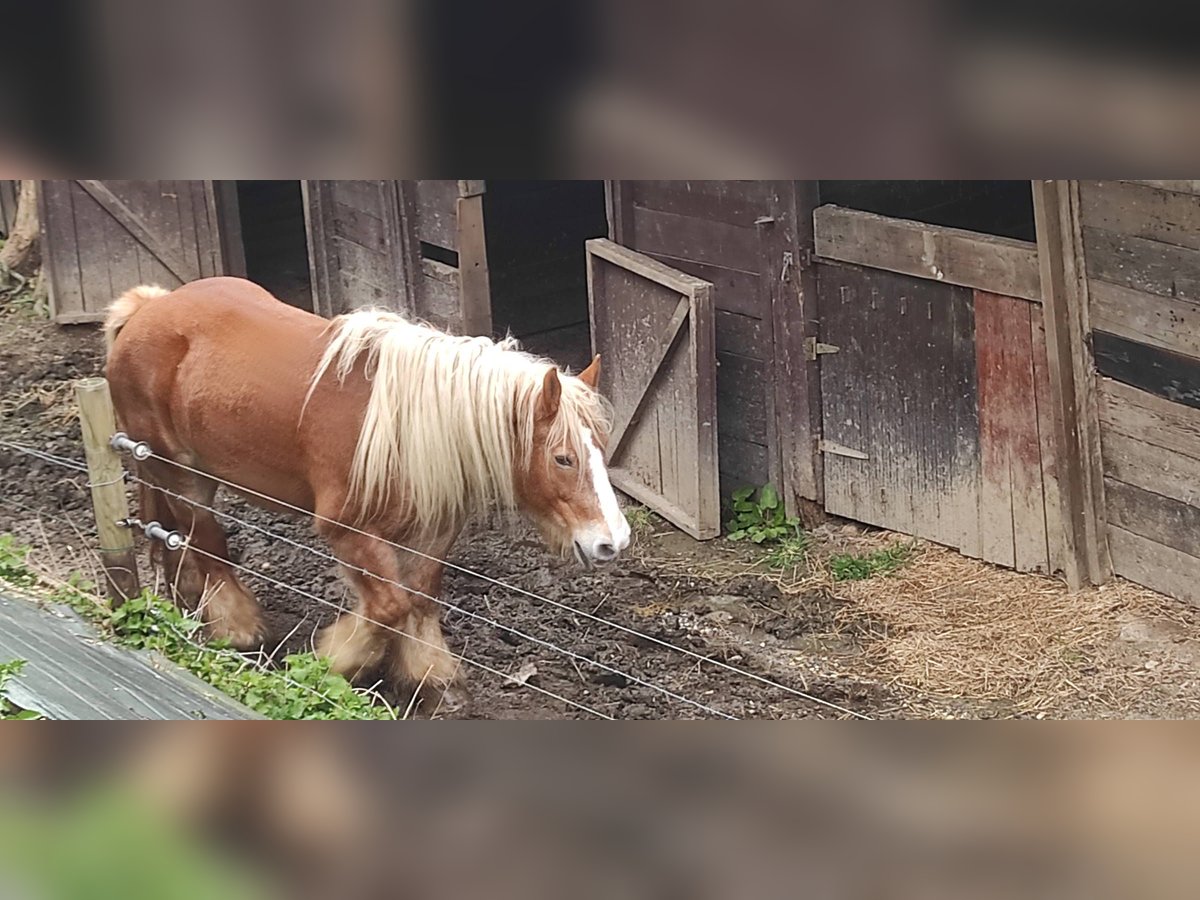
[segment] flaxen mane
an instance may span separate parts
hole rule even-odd
[[[528,464],[532,448],[535,410],[547,368],[555,364],[520,350],[516,340],[453,336],[387,311],[366,309],[337,317],[330,326],[334,335],[313,375],[308,395],[331,368],[341,383],[365,355],[365,375],[373,383],[351,470],[350,501],[367,517],[386,508],[397,498],[423,527],[432,531],[460,525],[466,517],[493,506],[511,510],[516,504],[514,466]],[[576,377],[563,375],[560,409],[549,435],[551,446],[567,445],[578,459],[587,459],[588,448],[583,446],[584,428],[605,437],[611,429],[609,404]]]

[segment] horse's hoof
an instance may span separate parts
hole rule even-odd
[[[461,717],[469,714],[472,704],[472,698],[470,692],[465,688],[459,685],[450,685],[443,690],[431,693],[433,715],[440,717],[450,716]]]

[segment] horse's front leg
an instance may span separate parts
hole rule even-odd
[[[342,615],[322,633],[317,651],[331,659],[333,670],[352,679],[385,665],[396,690],[402,693],[420,692],[419,700],[433,708],[460,709],[468,700],[456,658],[448,652],[441,629],[438,604],[434,600],[441,588],[443,563],[398,550],[380,537],[331,526],[322,530],[338,558],[343,562],[343,572],[359,600],[353,610]],[[422,541],[417,548],[435,559],[442,559],[453,541]]]

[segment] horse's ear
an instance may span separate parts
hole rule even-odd
[[[543,382],[542,391],[537,404],[537,415],[540,419],[547,420],[553,419],[557,415],[561,399],[561,386],[557,369],[553,366],[547,369]]]
[[[596,390],[599,380],[601,365],[601,358],[598,353],[589,365],[578,376],[590,389]]]

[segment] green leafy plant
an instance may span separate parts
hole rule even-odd
[[[649,529],[653,526],[653,513],[647,507],[640,505],[632,505],[623,510],[623,512],[630,526],[632,531],[640,533]]]
[[[744,487],[734,492],[732,496],[733,519],[729,520],[727,537],[733,541],[748,540],[756,544],[774,543],[789,538],[798,538],[802,535],[799,519],[787,516],[782,500],[774,487],[769,484],[760,488]]]
[[[830,571],[836,581],[865,580],[872,577],[892,572],[902,567],[912,558],[913,544],[896,544],[867,554],[844,554],[832,557],[829,562]]]
[[[28,568],[26,562],[27,549],[17,545],[11,534],[2,534],[0,538],[0,581],[19,587],[30,587],[36,582],[36,577]]]
[[[0,721],[7,720],[34,720],[43,718],[40,714],[34,711],[21,709],[9,700],[7,696],[7,687],[10,680],[20,673],[26,663],[24,659],[16,659],[6,662],[0,663]]]

